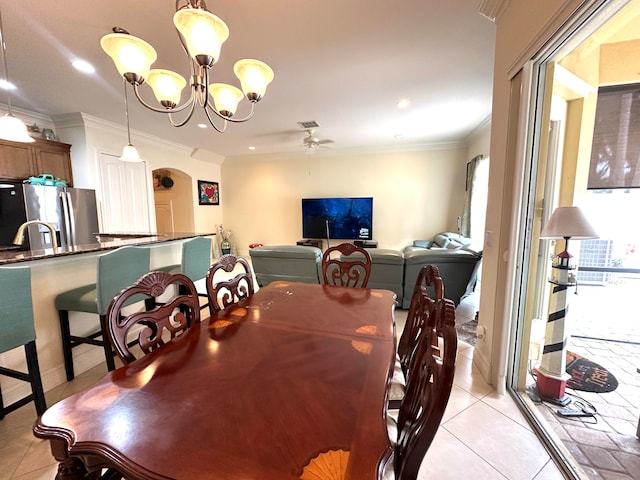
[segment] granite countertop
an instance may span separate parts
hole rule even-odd
[[[71,247],[59,247],[57,253],[53,253],[53,249],[23,251],[15,250],[8,250],[0,251],[0,265],[4,265],[9,264],[62,257],[73,255],[98,252],[112,250],[125,246],[134,246],[155,244],[191,238],[201,236],[211,236],[216,234],[214,233],[119,233],[102,233],[96,234],[96,243]]]

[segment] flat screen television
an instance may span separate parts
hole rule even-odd
[[[303,237],[308,239],[313,238],[325,238],[351,240],[372,240],[372,221],[373,197],[351,197],[349,198],[312,198],[302,199],[302,213]]]

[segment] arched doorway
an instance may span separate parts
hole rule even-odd
[[[187,174],[179,170],[170,168],[152,170],[157,233],[191,232],[195,230],[194,223],[192,178]]]

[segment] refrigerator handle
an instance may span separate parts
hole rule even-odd
[[[61,243],[66,246],[73,246],[73,241],[71,236],[70,223],[70,219],[67,192],[61,190],[60,194],[59,194],[62,206],[62,222],[64,227],[65,239]]]
[[[76,228],[76,222],[72,199],[70,192],[65,192],[67,202],[67,206],[68,212],[67,217],[69,221],[69,230],[71,235],[70,238],[70,242],[71,246],[77,246],[76,233],[75,226]]]

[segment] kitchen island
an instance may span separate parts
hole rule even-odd
[[[143,233],[100,233],[96,243],[74,247],[61,247],[54,254],[53,249],[27,251],[7,250],[0,251],[0,266],[4,268],[27,267],[31,268],[31,285],[37,350],[43,386],[46,391],[66,382],[58,316],[53,299],[60,293],[87,284],[96,283],[97,257],[105,252],[125,246],[148,246],[150,250],[150,270],[181,263],[182,244],[184,240],[199,236],[214,237],[215,233],[175,233],[171,234]],[[103,350],[89,345],[82,345],[74,348],[74,364],[77,375],[105,361]],[[6,404],[29,393],[29,384],[9,378],[3,385],[2,393]],[[24,352],[19,348],[0,355],[0,365],[26,371]],[[88,331],[94,330],[98,320],[98,316],[80,312],[70,312],[70,316],[85,316],[81,321],[72,321],[72,329],[88,324]],[[79,335],[88,332],[78,331]]]
[[[136,246],[158,244],[188,239],[199,236],[214,236],[216,233],[144,233],[116,232],[114,233],[96,233],[96,243],[69,247],[58,247],[58,251],[54,253],[53,249],[33,250],[20,251],[18,246],[14,249],[9,249],[0,251],[0,265],[2,265],[68,256],[89,253],[101,253],[125,246]]]

